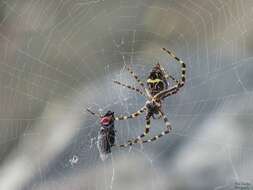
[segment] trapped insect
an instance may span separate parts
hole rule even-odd
[[[113,112],[109,110],[106,114],[102,116],[93,112],[88,109],[87,110],[93,115],[95,115],[100,118],[100,129],[98,133],[98,135],[97,146],[102,160],[105,160],[107,156],[107,154],[111,153],[111,147],[114,145],[115,141],[115,133],[114,120],[115,120],[114,116],[114,112]]]

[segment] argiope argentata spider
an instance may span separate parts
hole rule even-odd
[[[146,111],[146,125],[144,133],[143,133],[133,140],[129,140],[127,144],[115,145],[116,146],[124,147],[138,143],[143,143],[150,142],[154,141],[163,136],[171,131],[171,125],[168,120],[168,119],[162,110],[162,101],[167,97],[177,93],[184,85],[186,80],[186,64],[180,59],[170,51],[164,48],[161,49],[166,52],[178,62],[181,66],[181,79],[177,80],[172,76],[165,73],[165,69],[158,63],[153,69],[150,74],[147,80],[147,84],[148,88],[146,88],[143,82],[139,78],[132,70],[129,66],[127,69],[133,77],[134,77],[145,92],[145,93],[139,89],[122,83],[117,81],[113,81],[117,84],[135,91],[144,96],[148,99],[145,104],[146,105],[136,112],[128,116],[123,116],[115,117],[115,120],[124,120],[137,117]],[[144,137],[149,133],[151,125],[150,126],[151,121],[151,117],[155,119],[155,115],[160,115],[159,119],[162,117],[165,123],[166,127],[165,131],[148,140],[140,140]],[[168,80],[169,78],[173,80],[176,84],[169,88]]]

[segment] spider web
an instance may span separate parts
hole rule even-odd
[[[0,189],[16,190],[83,189],[185,189],[189,190],[204,189],[222,190],[227,189],[252,189],[253,184],[252,173],[252,109],[252,71],[252,2],[241,0],[178,0],[129,0],[125,1],[111,0],[59,0],[55,1],[43,0],[1,0],[0,5],[0,55],[1,59],[0,70],[0,131],[0,155],[1,160],[0,171]],[[177,78],[180,78],[180,68],[173,59],[159,49],[163,47],[170,49],[187,64],[187,77],[186,86],[176,95],[166,98],[164,108],[173,128],[172,133],[153,143],[121,149],[115,149],[105,162],[101,161],[96,145],[96,140],[99,127],[98,119],[84,112],[86,107],[101,113],[111,110],[118,114],[129,114],[144,106],[145,99],[137,94],[112,83],[113,79],[138,86],[136,82],[125,69],[126,64],[131,66],[144,82],[153,64],[159,61],[170,74]],[[117,143],[124,143],[142,133],[144,129],[144,116],[137,119],[124,121],[116,123]],[[164,122],[152,120],[151,137],[164,129]]]

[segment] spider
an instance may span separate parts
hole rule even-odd
[[[158,63],[154,66],[147,80],[147,84],[148,88],[146,88],[143,82],[139,78],[132,70],[129,66],[127,69],[130,73],[137,81],[142,88],[146,93],[146,94],[138,88],[133,87],[129,85],[124,84],[118,81],[113,81],[117,84],[137,92],[141,95],[147,98],[145,105],[141,109],[134,113],[128,116],[115,117],[115,120],[124,120],[136,117],[140,115],[144,112],[146,112],[146,118],[145,116],[146,124],[145,131],[143,133],[133,140],[129,140],[127,144],[118,145],[121,147],[125,147],[130,146],[137,143],[142,143],[154,141],[168,133],[172,130],[171,124],[169,123],[168,119],[162,110],[162,101],[167,97],[177,93],[184,85],[186,80],[186,64],[180,59],[170,51],[164,48],[161,49],[166,52],[178,62],[181,66],[181,79],[177,80],[172,76],[165,73],[165,69]],[[149,133],[151,125],[150,126],[151,121],[151,117],[156,120],[155,115],[159,115],[159,119],[162,117],[166,127],[165,131],[154,137],[148,140],[140,140],[144,137]],[[169,84],[168,79],[170,78],[176,83],[171,87],[169,89]]]
[[[144,91],[144,93],[141,89],[133,87],[134,86],[124,84],[118,81],[114,81],[114,83],[135,91],[141,95],[147,98],[145,105],[141,109],[136,112],[131,114],[128,116],[123,116],[115,117],[114,115],[114,120],[118,121],[119,120],[124,120],[128,119],[135,118],[145,112],[147,113],[145,118],[146,122],[145,131],[140,135],[136,139],[130,140],[125,144],[117,145],[112,143],[112,146],[124,147],[131,146],[137,143],[145,143],[154,141],[168,133],[172,130],[171,124],[169,123],[168,119],[162,110],[162,101],[167,97],[177,93],[179,89],[183,87],[185,83],[186,77],[186,67],[185,63],[168,50],[164,48],[161,49],[166,52],[178,62],[181,66],[181,79],[177,80],[170,75],[166,75],[164,68],[158,63],[154,66],[147,80],[147,84],[148,88],[146,88],[143,82],[139,78],[132,70],[129,66],[127,69],[130,73],[137,81]],[[154,119],[159,119],[162,117],[166,127],[164,131],[150,139],[146,140],[141,140],[148,134],[150,130],[151,125],[151,117]],[[169,84],[168,79],[170,78],[176,83],[171,87],[169,89]],[[94,115],[102,117],[97,114],[87,109],[87,111]],[[159,114],[159,118],[154,117]]]

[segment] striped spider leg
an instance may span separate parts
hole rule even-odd
[[[149,91],[145,86],[144,84],[139,78],[133,71],[130,66],[127,66],[127,69],[129,73],[133,76],[138,83],[146,93],[149,99],[150,98],[151,98],[150,92]]]
[[[157,135],[149,139],[145,140],[141,140],[141,135],[137,137],[137,138],[133,140],[129,140],[126,144],[115,144],[112,146],[121,147],[126,147],[131,146],[135,144],[142,144],[152,142],[157,140],[165,135],[170,133],[172,129],[171,124],[169,122],[167,117],[161,112],[163,118],[164,124],[165,122],[166,129]],[[144,134],[143,138],[145,136]]]
[[[139,110],[127,116],[119,116],[115,117],[115,120],[118,120],[116,121],[121,120],[125,120],[134,118],[140,115],[146,111],[147,109],[148,108],[144,107]]]
[[[115,80],[114,82],[113,80],[114,83],[122,86],[131,90],[135,91],[141,95],[142,96],[146,97],[146,95],[138,88],[136,88],[130,85],[127,85],[121,82]]]
[[[174,94],[178,92],[180,88],[182,88],[184,86],[186,79],[186,65],[182,60],[177,57],[171,52],[168,50],[164,48],[161,49],[167,52],[167,53],[175,59],[176,59],[179,64],[181,64],[181,76],[180,80],[176,81],[176,85],[175,85],[168,89],[166,89],[156,94],[153,98],[156,99],[161,100],[159,99],[164,99],[164,98]]]
[[[128,71],[135,79],[142,88],[145,89],[145,85],[144,84],[134,72],[129,65],[128,67],[127,65],[127,69]]]
[[[166,79],[170,79],[175,82],[178,83],[178,79],[177,81],[176,78],[166,72],[164,68],[160,65],[160,67],[164,74]]]
[[[150,99],[151,96],[147,88],[146,89],[144,84],[139,78],[128,65],[127,69],[128,71],[138,83],[144,90],[146,93],[146,94],[142,92],[139,88],[136,88],[130,85],[127,85],[121,82],[117,81],[112,81],[115,83],[122,86],[135,91],[139,93],[141,95],[147,98],[148,99]],[[146,107],[144,105],[144,107],[137,111],[133,113],[128,116],[121,116],[115,117],[115,120],[122,120],[131,119],[137,117],[146,111]]]
[[[185,83],[186,77],[186,65],[183,61],[170,51],[165,48],[162,48],[162,50],[166,52],[178,62],[181,66],[181,76],[180,83],[178,85],[179,88],[183,87]]]
[[[127,116],[114,116],[114,118],[116,121],[130,119],[134,118],[140,115],[146,111],[146,107],[144,107],[139,110]],[[103,117],[98,113],[96,113],[90,110],[91,109],[86,109],[89,113],[100,118]]]
[[[154,115],[158,114],[162,116],[164,116],[163,112],[161,110],[161,102],[153,101],[147,101],[145,105],[146,106],[142,108],[145,109],[146,113],[146,118],[145,116],[146,124],[144,132],[137,137],[133,140],[128,140],[128,143],[124,145],[117,145],[121,147],[125,147],[129,145],[135,144],[142,141],[141,139],[148,135],[149,131],[150,133],[151,123],[151,117],[155,118],[154,117]],[[125,119],[129,119],[125,116],[124,115]],[[117,146],[116,144],[115,146]]]
[[[169,90],[163,93],[161,93],[159,98],[162,100],[169,96],[176,94],[178,91],[179,93],[179,89],[176,85],[174,88],[172,88]]]

